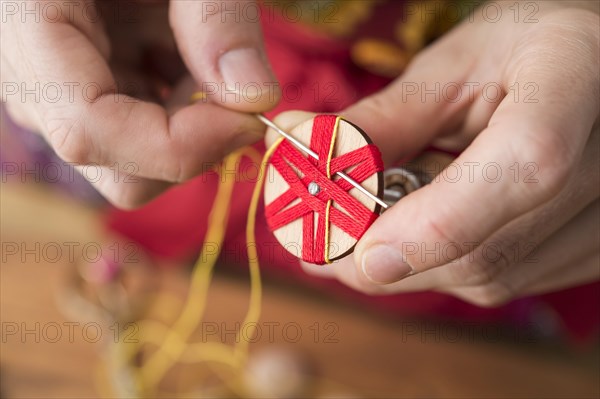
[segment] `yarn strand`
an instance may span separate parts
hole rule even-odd
[[[204,362],[234,392],[241,397],[247,396],[242,379],[244,367],[248,359],[249,341],[247,336],[240,337],[241,330],[251,335],[260,318],[262,291],[258,254],[255,233],[257,211],[268,159],[280,142],[279,140],[267,151],[262,159],[255,149],[248,147],[231,154],[224,161],[223,170],[231,170],[238,166],[241,158],[245,156],[256,162],[260,162],[260,173],[252,195],[246,228],[250,283],[250,295],[248,307],[242,326],[248,326],[238,330],[234,347],[220,342],[190,342],[193,334],[202,321],[207,304],[207,296],[214,268],[222,247],[235,180],[225,174],[219,176],[219,186],[209,218],[208,228],[200,254],[193,268],[189,292],[180,315],[170,328],[154,320],[143,320],[139,322],[140,334],[140,342],[136,344],[118,343],[117,348],[121,361],[107,366],[117,372],[122,372],[125,366],[135,378],[137,395],[151,396],[159,391],[158,387],[168,371],[177,363],[191,364]],[[157,348],[141,366],[135,367],[132,363],[144,344],[151,344]],[[230,379],[212,365],[218,364],[228,367],[237,378]],[[208,250],[216,244],[218,251]]]

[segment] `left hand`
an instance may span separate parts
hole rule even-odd
[[[452,169],[431,184],[407,196],[383,214],[364,235],[355,249],[354,255],[328,266],[303,265],[307,272],[336,278],[355,289],[372,294],[387,294],[412,291],[435,290],[450,293],[480,306],[495,306],[520,296],[556,290],[599,279],[599,185],[599,32],[598,3],[538,2],[537,23],[516,23],[512,10],[503,9],[503,17],[494,24],[484,19],[480,11],[419,55],[400,78],[383,91],[358,103],[341,114],[365,130],[384,153],[387,163],[419,152],[429,144],[461,153]],[[469,84],[475,89],[467,96]]]

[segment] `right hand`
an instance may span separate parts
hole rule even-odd
[[[113,204],[125,208],[137,206],[154,197],[174,183],[185,181],[206,170],[206,165],[217,162],[230,151],[261,139],[266,128],[253,116],[244,113],[267,111],[276,105],[280,95],[266,57],[258,21],[248,21],[240,11],[237,15],[221,14],[223,2],[187,1],[156,2],[152,5],[131,2],[127,12],[118,12],[119,2],[95,2],[91,0],[50,3],[35,1],[2,3],[1,44],[2,98],[11,117],[18,123],[41,133],[63,160],[79,165],[100,165],[104,174],[94,185]],[[171,45],[176,56],[175,43],[191,77],[179,77],[169,88],[173,93],[161,106],[151,94],[152,81],[142,72],[141,48],[159,42],[163,47]],[[250,84],[240,95],[219,93],[209,97],[210,101],[188,106],[190,95],[204,82],[220,88]],[[133,164],[136,170],[135,183],[115,176],[114,169]],[[119,92],[125,82],[138,88],[137,98]],[[175,55],[173,60],[163,60],[169,68],[179,60]],[[248,4],[254,0],[244,0],[240,4]]]

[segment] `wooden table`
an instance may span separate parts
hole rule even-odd
[[[277,326],[271,339],[264,337],[251,347],[255,350],[275,343],[285,351],[302,354],[311,364],[312,372],[320,376],[314,391],[323,397],[338,397],[517,398],[600,397],[598,351],[575,352],[551,345],[463,339],[456,342],[423,334],[423,324],[412,320],[392,323],[373,315],[366,314],[325,298],[311,298],[304,290],[290,290],[268,283],[265,288],[261,322]],[[3,254],[0,282],[2,333],[0,365],[3,396],[9,398],[92,398],[100,395],[95,382],[98,362],[106,348],[101,341],[94,343],[94,331],[82,332],[83,324],[71,325],[73,336],[69,338],[69,320],[60,310],[56,300],[65,284],[65,275],[71,266],[67,255],[52,263],[52,256],[27,256]],[[37,186],[1,185],[2,246],[13,243],[35,249],[36,244],[75,242],[83,243],[97,241],[101,230],[97,212],[60,195]],[[247,281],[242,278],[217,274],[211,293],[207,321],[231,322],[244,313],[248,292]],[[180,270],[161,274],[162,288],[184,293],[188,281]],[[106,336],[114,333],[104,325],[100,332]],[[57,324],[62,336],[56,341]],[[24,328],[34,331],[23,336]],[[285,326],[291,326],[286,333],[281,332]],[[298,329],[302,334],[295,343]],[[325,336],[335,332],[329,339]]]

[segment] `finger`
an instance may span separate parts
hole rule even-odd
[[[5,12],[1,26],[1,42],[2,52],[0,72],[0,79],[2,83],[2,100],[8,103],[9,111],[18,123],[29,129],[39,132],[42,128],[35,107],[29,99],[34,98],[39,102],[38,97],[55,97],[55,86],[42,86],[33,73],[30,59],[37,57],[37,48],[41,44],[31,37],[51,35],[49,26],[69,25],[78,30],[79,34],[86,38],[104,58],[109,58],[111,47],[100,14],[94,15],[95,4],[94,0],[77,0],[69,2],[48,4],[42,1],[31,1],[27,3],[19,3],[8,4],[2,8]],[[39,60],[44,68],[48,63],[49,59]],[[68,39],[53,47],[66,46]],[[51,85],[57,84],[52,80]]]
[[[599,197],[598,187],[589,183],[600,180],[600,171],[598,167],[600,147],[600,130],[596,126],[588,141],[581,159],[572,177],[554,198],[503,227],[497,231],[471,252],[454,261],[448,255],[453,253],[454,243],[445,247],[439,246],[430,251],[421,251],[420,256],[435,257],[446,263],[443,267],[435,268],[400,281],[384,286],[390,288],[380,292],[411,292],[435,289],[450,289],[461,290],[467,286],[491,286],[498,276],[525,263],[531,263],[532,258],[536,256],[545,240],[583,211],[587,206]],[[372,282],[359,273],[360,280],[352,285],[362,287],[370,292],[376,292]],[[500,286],[495,292],[503,292]],[[485,291],[478,288],[477,291]]]
[[[99,173],[92,179],[88,179],[95,189],[107,199],[110,203],[119,208],[124,209],[131,209],[136,208],[146,203],[174,185],[165,181],[149,179],[138,176],[139,168],[137,164],[130,162],[123,165],[115,164],[109,167],[99,167]],[[186,76],[175,86],[165,105],[167,112],[171,115],[184,108],[189,104],[189,100],[192,94],[197,90],[192,77]],[[78,166],[76,169],[81,170],[82,166]],[[84,173],[84,178],[88,175]]]
[[[430,250],[454,244],[461,248],[480,244],[495,231],[510,221],[554,197],[564,185],[580,156],[598,114],[598,95],[596,85],[571,85],[573,71],[568,68],[547,70],[547,64],[566,63],[561,53],[558,60],[545,59],[547,51],[545,57],[517,67],[513,80],[507,80],[506,84],[536,82],[539,88],[539,103],[521,103],[511,97],[506,97],[495,113],[489,125],[457,160],[456,165],[479,165],[483,162],[493,163],[496,174],[490,178],[484,174],[475,174],[452,182],[442,179],[406,197],[378,219],[357,245],[355,258],[360,270],[375,282],[388,283],[447,263],[447,259],[423,256],[423,252],[419,250],[406,253],[407,244]],[[534,166],[538,171],[536,181],[514,180],[507,176],[512,167],[523,168],[524,164]],[[462,256],[462,250],[448,256],[450,261]],[[582,81],[594,81],[595,76],[584,76]],[[559,95],[563,101],[554,101]]]
[[[198,104],[185,107],[170,117],[162,107],[119,94],[114,94],[115,83],[111,72],[102,56],[74,26],[66,24],[48,24],[44,32],[28,35],[24,48],[33,54],[28,54],[29,66],[41,85],[70,82],[78,82],[72,92],[61,96],[53,102],[43,97],[35,104],[42,119],[42,125],[49,141],[59,155],[67,161],[78,164],[95,163],[107,166],[117,163],[134,162],[139,168],[139,177],[174,182],[184,181],[209,168],[211,163],[217,162],[228,152],[262,138],[263,126],[252,116],[239,114],[211,104]],[[45,59],[53,59],[52,64],[45,63]]]
[[[116,164],[109,168],[96,166],[96,172],[91,178],[87,172],[82,175],[104,196],[115,205],[122,207],[128,207],[140,205],[164,190],[168,187],[167,183],[132,177],[129,172],[119,171]],[[66,4],[53,4],[51,8],[40,2],[33,2],[27,7],[31,10],[35,10],[40,6],[45,6],[44,22],[55,24],[71,25],[79,30],[104,58],[108,58],[110,53],[110,44],[102,23],[99,12],[95,18],[90,18],[83,10],[91,11],[96,4],[91,1],[77,1],[69,3],[68,9]],[[36,105],[29,102],[23,102],[21,98],[15,102],[13,97],[6,105],[8,111],[17,123],[31,130],[37,131],[44,130],[36,124],[37,119],[32,117],[32,110]],[[6,23],[11,26],[10,33],[23,37],[23,28],[28,31],[25,36],[36,30],[36,26],[22,22],[32,18],[24,19],[10,12],[7,19]],[[3,62],[2,73],[2,82],[8,82],[19,76],[9,64]],[[137,79],[137,75],[130,74],[129,78],[131,83],[132,76]],[[43,26],[41,30],[43,34],[48,34]],[[52,81],[52,85],[56,86],[58,82]],[[81,171],[81,166],[75,168]],[[136,87],[142,87],[138,83]],[[3,29],[3,33],[8,32]],[[43,93],[48,97],[48,93]]]
[[[232,109],[248,112],[264,112],[275,106],[281,96],[265,53],[259,19],[260,12],[257,3],[252,0],[237,0],[228,2],[200,1],[171,1],[170,6],[170,22],[174,32],[178,46],[186,64],[203,91],[209,94],[211,99]],[[253,20],[251,12],[256,12],[257,17]]]
[[[492,282],[472,287],[448,287],[442,290],[457,296],[472,303],[482,306],[497,306],[505,303],[510,300],[526,295],[540,294],[598,280],[600,276],[600,267],[597,244],[600,239],[600,226],[597,222],[600,217],[600,201],[596,201],[543,243],[533,255],[528,257],[513,267],[496,276]]]
[[[546,241],[532,251],[524,252],[519,262],[507,269],[495,274],[491,280],[471,285],[453,285],[448,282],[453,274],[448,267],[432,269],[411,278],[388,284],[378,284],[369,279],[354,266],[351,256],[338,261],[328,267],[340,282],[358,291],[372,295],[383,295],[434,290],[451,294],[476,305],[488,307],[500,305],[520,296],[538,294],[598,280],[600,271],[598,262],[597,245],[600,233],[597,221],[600,216],[600,203],[596,200]],[[317,276],[318,266],[306,265],[305,270]]]
[[[110,58],[111,48],[111,43],[106,33],[103,16],[102,5],[93,0],[77,0],[66,2],[56,2],[49,6],[44,1],[36,0],[31,2],[27,7],[22,6],[20,13],[21,22],[26,21],[22,26],[29,30],[35,30],[37,24],[43,32],[47,32],[43,24],[38,24],[36,19],[27,17],[27,10],[37,10],[42,11],[43,16],[41,20],[47,23],[54,24],[67,24],[76,27],[99,52],[106,59]]]
[[[193,95],[193,94],[198,92],[198,87],[191,75],[183,76],[172,89],[170,94],[165,103],[165,107],[170,115],[173,115],[188,106]]]
[[[549,201],[502,227],[471,252],[453,261],[451,256],[455,250],[455,243],[420,252],[420,256],[435,257],[446,264],[442,267],[434,268],[404,280],[388,285],[395,292],[409,292],[436,289],[444,290],[449,289],[461,290],[467,286],[490,286],[508,270],[517,269],[522,270],[519,265],[528,264],[535,258],[546,239],[562,228],[599,197],[598,187],[589,184],[600,179],[600,172],[598,168],[600,132],[597,128],[590,138],[576,172],[562,189],[560,193]],[[569,249],[562,245],[558,247],[569,253]],[[363,284],[368,284],[369,280],[364,278]],[[410,245],[405,248],[411,249]]]
[[[577,280],[566,278],[562,282],[556,277],[562,275],[575,277],[580,274],[579,282],[590,281],[588,273],[579,273],[580,265],[584,260],[598,258],[598,246],[600,231],[600,226],[597,222],[600,217],[600,201],[596,200],[542,244],[528,257],[498,276],[495,280],[499,282],[511,292],[521,295],[527,293],[540,293],[550,288],[549,281],[557,289],[567,287]],[[500,297],[498,302],[508,299]],[[600,273],[598,268],[596,274]]]
[[[122,170],[117,164],[110,167],[94,166],[94,172],[89,172],[90,166],[75,166],[75,169],[79,171],[101,195],[105,198],[113,205],[122,209],[132,209],[143,205],[169,188],[173,184],[163,181],[155,180],[143,178],[136,176],[136,165],[132,163],[127,163]]]
[[[50,130],[50,138],[58,154],[66,160],[79,164],[94,162],[104,165],[122,162],[132,162],[138,165],[140,177],[176,182],[183,182],[209,169],[231,151],[254,142],[263,137],[264,128],[253,116],[238,114],[210,104],[198,104],[185,107],[169,118],[165,109],[157,105],[143,102],[118,94],[115,101],[112,95],[103,95],[95,100],[90,106],[80,110],[81,114],[77,119],[70,119],[68,124],[60,123],[57,127]]]
[[[600,280],[600,260],[598,252],[585,257],[563,265],[555,270],[551,273],[544,276],[538,281],[528,287],[523,291],[523,295],[537,295],[552,292],[593,282]]]
[[[484,35],[469,35],[474,38],[466,44],[462,38],[469,27],[466,23],[442,38],[420,54],[411,63],[403,75],[379,93],[366,98],[341,113],[344,117],[361,127],[381,150],[385,163],[388,164],[420,151],[435,137],[454,130],[461,122],[475,96],[461,95],[456,90],[469,90],[464,85],[475,59],[475,49],[480,40],[484,39]]]
[[[332,271],[336,279],[340,282],[354,290],[370,295],[390,295],[401,291],[404,288],[397,285],[403,283],[401,282],[384,285],[374,283],[368,279],[354,267],[351,257],[347,257],[337,261],[328,266]]]
[[[599,197],[599,188],[589,183],[599,181],[600,177],[599,161],[600,157],[600,132],[597,127],[590,137],[576,171],[557,195],[547,202],[504,226],[494,233],[472,252],[441,268],[430,270],[428,274],[436,272],[436,285],[430,288],[458,285],[482,285],[494,280],[499,275],[530,258],[545,240],[568,223]]]

